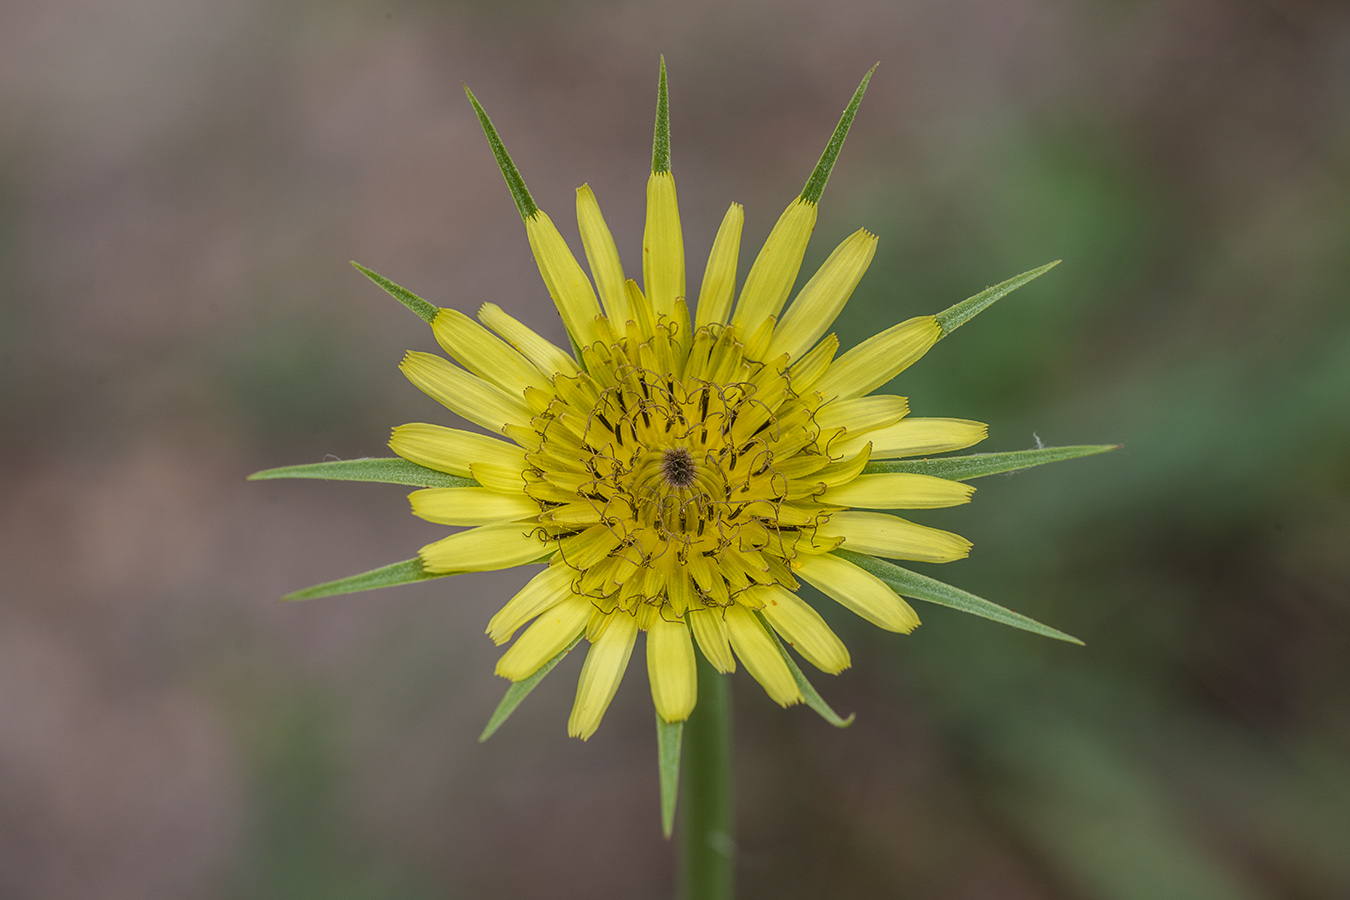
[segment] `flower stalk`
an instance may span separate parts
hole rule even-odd
[[[686,724],[682,811],[682,853],[679,896],[684,900],[728,900],[733,896],[735,855],[734,790],[732,769],[731,701],[729,677],[719,673],[701,657],[698,662],[699,703]]]

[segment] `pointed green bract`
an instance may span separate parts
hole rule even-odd
[[[977,454],[957,457],[941,457],[929,459],[882,460],[869,462],[862,470],[863,474],[911,473],[933,476],[955,481],[963,481],[986,476],[1007,473],[1045,464],[1103,453],[1117,449],[1122,445],[1079,445],[1078,446],[1050,447],[1009,452]]]
[[[522,219],[528,219],[536,213],[538,209],[523,180],[501,141],[489,117],[468,86],[464,85],[465,92],[474,108],[501,171],[511,192]]]
[[[897,593],[906,598],[922,600],[986,618],[999,623],[1047,637],[1081,645],[1082,641],[1065,633],[955,587],[871,556],[840,549],[831,552],[881,579]]]
[[[800,691],[807,706],[836,728],[847,728],[855,719],[857,714],[851,714],[846,719],[841,717],[826,703],[806,677],[786,649],[775,630],[760,612],[755,613],[774,642],[787,665]]]
[[[579,643],[582,637],[579,635],[576,639],[527,678],[511,684],[479,738],[479,742],[486,742],[514,711],[515,709],[544,677]]]
[[[652,159],[652,174],[669,172],[671,168],[670,157],[671,153],[669,127],[669,105],[665,62],[662,54],[660,62],[658,97]]]
[[[868,85],[878,64],[868,70],[843,113],[839,122],[800,196],[803,200],[818,204]]]
[[[661,814],[663,833],[666,838],[671,838],[678,793],[682,738],[684,722],[668,723],[659,714],[655,715],[657,731]]]
[[[429,324],[433,322],[439,311],[437,307],[413,293],[354,261],[350,261],[352,265],[388,293]]]
[[[393,484],[420,487],[466,487],[479,486],[475,480],[434,470],[401,458],[394,457],[331,461],[313,464],[288,466],[260,471],[248,476],[248,480],[295,479],[315,479]]]
[[[976,295],[958,303],[937,314],[936,318],[942,330],[941,338],[948,335],[986,309],[999,299],[1042,275],[1059,264],[1062,260],[1057,260],[1014,277],[994,286],[988,288]]]
[[[454,573],[429,573],[425,571],[420,558],[413,558],[345,578],[316,585],[288,594],[281,598],[285,601],[306,600],[396,586],[443,577]]]

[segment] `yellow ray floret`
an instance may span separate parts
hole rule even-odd
[[[616,692],[631,655],[638,631],[635,617],[621,615],[606,617],[607,627],[594,639],[582,669],[573,710],[568,723],[569,735],[586,740],[595,732],[604,713]]]
[[[779,313],[798,274],[817,215],[816,203],[799,198],[790,204],[778,220],[752,266],[744,285],[732,320],[745,334],[753,335],[767,319]]]
[[[697,682],[694,651],[689,627],[682,620],[667,620],[658,616],[648,628],[647,645],[648,672],[654,704],[658,713],[669,723],[686,720],[694,708],[697,697]]]
[[[892,474],[863,474],[848,482],[828,488],[819,498],[822,503],[873,509],[912,509],[948,507],[968,503],[975,489],[966,484],[923,474],[896,473]]]
[[[694,326],[701,328],[706,325],[726,323],[735,293],[737,267],[741,234],[744,221],[744,210],[740,204],[732,203],[725,216],[716,235],[706,266],[700,289]]]
[[[423,519],[445,525],[481,525],[535,519],[539,513],[538,504],[518,490],[515,494],[501,493],[484,488],[470,487],[424,489],[413,493],[409,497],[413,513]]]
[[[845,607],[873,624],[889,631],[909,633],[920,624],[918,616],[909,605],[876,576],[835,555],[802,556],[794,565],[794,571],[803,579]]]
[[[843,548],[856,552],[890,558],[940,563],[953,561],[967,557],[972,543],[958,535],[911,522],[892,515],[877,513],[847,511],[834,514],[817,529],[822,538],[841,538]]]
[[[684,251],[674,179],[671,172],[653,172],[649,179],[647,189],[647,214],[643,245],[643,285],[645,294],[657,316],[672,316],[676,298],[685,296],[685,278]]]
[[[538,209],[525,223],[529,243],[548,292],[558,309],[568,332],[583,346],[592,342],[598,337],[594,321],[601,311],[589,281],[559,232],[547,215]]]
[[[866,271],[875,253],[877,237],[861,229],[838,246],[817,272],[801,290],[778,324],[767,356],[772,359],[786,352],[790,358],[796,358],[816,343],[830,327]]]
[[[389,444],[396,454],[415,463],[440,471],[471,478],[471,461],[477,460],[498,466],[505,470],[522,471],[525,465],[525,453],[520,447],[487,436],[431,424],[413,423],[394,428]]]

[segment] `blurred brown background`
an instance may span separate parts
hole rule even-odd
[[[252,2],[248,0],[18,0],[5,5],[0,61],[0,897],[202,898],[669,897],[673,848],[659,837],[653,718],[639,659],[598,735],[585,746],[564,736],[579,659],[568,659],[487,746],[475,738],[503,690],[483,625],[524,574],[469,576],[374,594],[279,605],[285,591],[407,557],[441,530],[411,518],[398,487],[242,480],[251,470],[288,463],[383,454],[389,426],[441,416],[395,369],[404,348],[432,349],[426,327],[346,265],[355,258],[438,303],[471,311],[491,299],[562,341],[510,199],[458,85],[468,81],[493,115],[538,201],[573,238],[573,188],[590,182],[636,271],[659,52],[670,66],[675,163],[694,284],[719,218],[731,199],[748,209],[743,265],[807,175],[859,76],[882,61],[825,198],[809,267],[859,225],[882,236],[877,259],[838,328],[844,343],[1061,256],[1066,263],[942,344],[898,386],[919,412],[991,422],[990,449],[1120,440],[1119,453],[983,482],[971,507],[920,517],[974,539],[973,558],[933,573],[1083,637],[1086,649],[1062,645],[923,605],[924,628],[903,639],[826,612],[853,649],[854,669],[817,685],[856,725],[837,733],[804,709],[781,712],[743,675],[736,682],[742,897],[1333,899],[1350,895],[1350,16],[1331,0],[918,0],[914,2]]]

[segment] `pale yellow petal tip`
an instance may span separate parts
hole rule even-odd
[[[581,722],[569,719],[568,728],[568,737],[578,738],[584,742],[588,741],[590,737],[594,735],[600,724],[598,720]]]
[[[493,673],[499,677],[507,679],[513,683],[521,681],[533,674],[533,671],[525,671],[511,664],[507,656],[498,661]]]
[[[431,560],[431,558],[427,551],[431,550],[438,542],[434,542],[419,549],[418,556],[424,571],[431,574],[448,574],[457,571],[452,568],[439,566]]]

